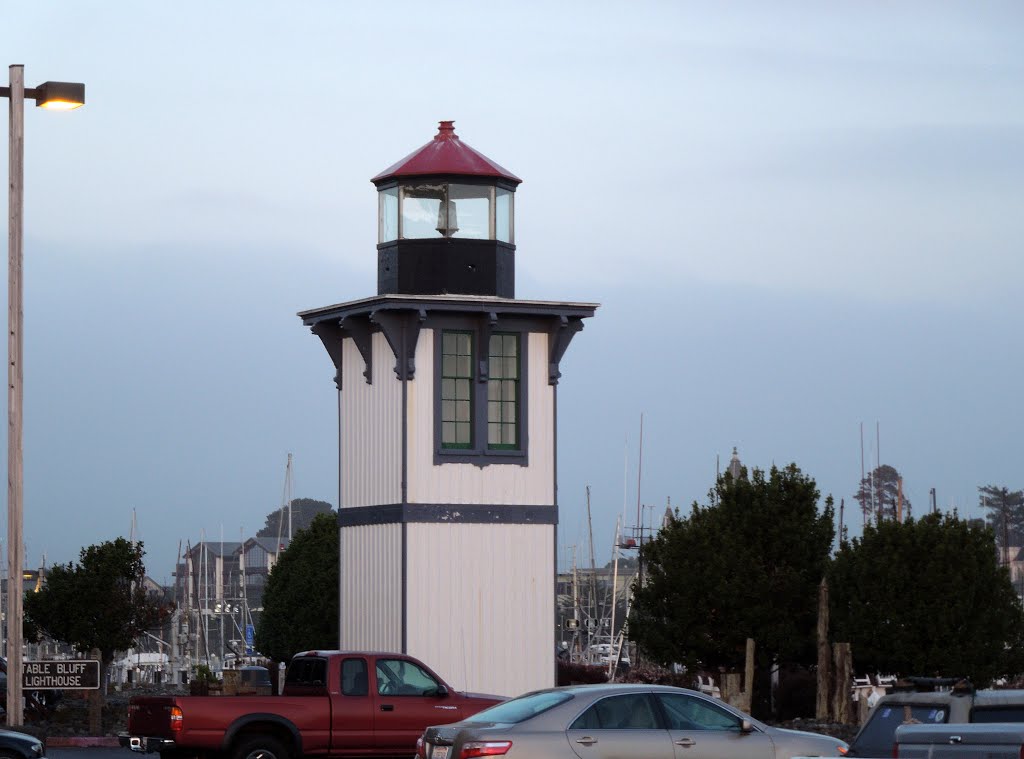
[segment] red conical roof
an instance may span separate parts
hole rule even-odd
[[[453,121],[440,121],[437,135],[429,142],[374,177],[371,181],[376,184],[389,179],[405,177],[432,175],[463,175],[501,178],[518,185],[522,180],[465,143],[454,133]]]

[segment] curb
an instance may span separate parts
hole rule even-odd
[[[45,740],[45,745],[47,749],[52,748],[92,748],[96,747],[109,748],[116,748],[120,746],[118,737],[114,736],[56,736]]]

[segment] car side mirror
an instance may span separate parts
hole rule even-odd
[[[444,698],[449,695],[449,691],[445,685],[438,685],[435,691],[434,695],[438,698]]]
[[[753,732],[754,728],[752,723],[748,719],[743,719],[741,722],[740,729],[742,733],[749,733]]]

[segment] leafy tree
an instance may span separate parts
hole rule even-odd
[[[305,498],[292,499],[291,506],[291,524],[293,536],[301,530],[308,528],[319,513],[332,513],[332,506],[328,502]],[[289,515],[287,505],[267,514],[265,526],[257,532],[257,537],[268,537],[275,538],[288,536]]]
[[[880,465],[862,479],[855,497],[865,517],[865,523],[872,521],[878,522],[885,518],[897,519],[898,504],[901,497],[901,476],[896,469],[888,465]],[[912,514],[911,503],[903,491],[902,496],[903,515],[908,516]]]
[[[297,533],[271,570],[263,596],[263,610],[255,634],[255,647],[265,655],[277,661],[286,661],[295,653],[302,650],[338,648],[339,627],[339,533],[336,520],[332,513],[321,513],[315,517],[309,527]]]
[[[994,529],[996,544],[1000,550],[1001,563],[1008,564],[1012,558],[1007,553],[1010,546],[1021,545],[1024,534],[1024,491],[1010,491],[1004,486],[989,485],[978,488],[980,505],[989,510],[986,516],[986,523]]]
[[[829,572],[832,639],[850,641],[858,670],[905,675],[969,676],[976,685],[984,685],[997,675],[1018,673],[1024,660],[1024,610],[1012,587],[1006,567],[998,567],[992,531],[960,519],[955,515],[929,514],[918,520],[910,519],[901,524],[890,519],[864,528],[863,536],[841,546]]]
[[[26,630],[30,638],[37,639],[42,634],[66,643],[86,654],[98,648],[104,666],[112,662],[115,652],[128,649],[141,634],[159,626],[171,609],[147,595],[143,582],[145,575],[143,543],[133,544],[121,537],[81,549],[79,564],[56,565],[48,573],[45,585],[36,593],[27,594],[24,604]]]
[[[647,655],[662,664],[677,662],[692,666],[737,668],[744,662],[746,638],[755,638],[760,663],[776,659],[812,664],[816,659],[815,639],[818,585],[825,573],[834,534],[832,500],[827,497],[823,511],[818,510],[819,492],[814,481],[792,464],[781,470],[773,466],[767,478],[762,470],[754,469],[751,477],[734,478],[728,472],[719,478],[706,506],[695,503],[689,516],[673,518],[641,551],[643,578],[637,582],[629,622],[629,635]]]

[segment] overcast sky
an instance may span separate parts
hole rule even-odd
[[[281,503],[287,453],[295,454],[294,495],[337,502],[336,402],[331,361],[295,312],[376,294],[376,195],[369,178],[432,138],[438,120],[453,119],[463,140],[524,179],[517,193],[517,296],[603,303],[565,356],[559,393],[559,490],[562,557],[586,558],[585,486],[590,485],[598,562],[608,560],[617,515],[636,521],[640,416],[645,417],[640,501],[657,511],[703,498],[736,445],[747,466],[796,463],[840,502],[855,533],[862,519],[849,508],[861,474],[860,424],[869,468],[879,456],[901,472],[916,515],[925,510],[934,486],[940,507],[975,516],[979,484],[1024,488],[1024,348],[1021,283],[1024,278],[1024,6],[1019,2],[572,2],[134,2],[5,2],[0,41],[6,64],[23,63],[28,87],[50,80],[85,81],[88,105],[70,114],[26,112],[25,309],[25,539],[29,564],[76,561],[80,547],[129,533],[134,508],[151,576],[169,582],[178,543],[252,535]]]

